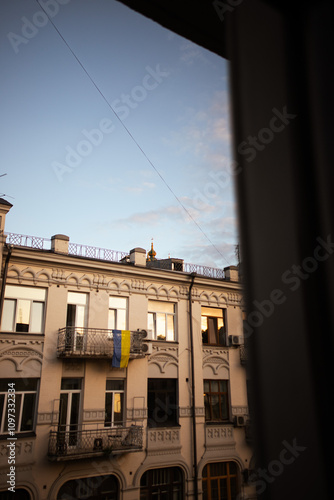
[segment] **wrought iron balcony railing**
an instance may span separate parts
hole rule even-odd
[[[107,329],[72,327],[66,327],[59,330],[57,352],[57,357],[72,358],[112,358],[114,349],[113,342],[113,330]],[[130,359],[144,357],[145,347],[143,339],[146,332],[139,331],[137,332],[131,332],[130,337],[131,342],[130,347]]]
[[[128,426],[119,426],[106,428],[88,429],[77,429],[73,430],[73,426],[71,426],[72,430],[50,430],[48,452],[48,458],[53,461],[63,461],[84,458],[88,458],[92,456],[99,456],[114,455],[142,450],[143,444],[143,427],[135,424]]]

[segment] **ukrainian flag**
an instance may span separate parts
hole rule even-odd
[[[130,331],[126,330],[113,330],[113,350],[112,367],[121,368],[127,367],[129,358],[130,350]]]

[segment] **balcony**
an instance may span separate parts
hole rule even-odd
[[[115,455],[142,450],[143,444],[143,427],[133,424],[130,426],[120,426],[107,428],[71,430],[51,430],[49,438],[48,457],[50,461],[64,461],[103,456]]]
[[[242,365],[246,365],[248,361],[248,354],[247,349],[243,343],[240,347],[240,361]]]
[[[76,358],[83,359],[87,358],[102,359],[112,359],[114,347],[113,342],[113,331],[109,329],[103,329],[75,327],[67,327],[59,329],[57,351],[58,358]],[[143,338],[147,333],[143,331],[137,331],[130,334],[131,343],[130,348],[130,359],[140,358],[144,357],[144,353],[146,346],[143,342]]]

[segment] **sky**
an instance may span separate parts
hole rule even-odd
[[[221,268],[236,263],[235,246],[239,242],[233,177],[228,174],[231,163],[231,148],[228,62],[218,56],[173,33],[113,0],[40,0],[40,4],[35,0],[2,0],[0,8],[1,118],[1,164],[0,195],[14,205],[6,217],[6,232],[45,237],[60,233],[68,235],[71,242],[127,252],[136,247],[150,249],[152,238],[158,258],[182,258],[186,262]]]

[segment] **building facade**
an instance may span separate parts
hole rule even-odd
[[[1,416],[0,443],[0,498],[9,498],[13,489],[21,500],[78,499],[217,499],[234,500],[255,498],[253,489],[247,482],[253,453],[247,437],[248,408],[246,375],[242,333],[242,291],[236,267],[226,268],[220,277],[211,277],[217,270],[195,267],[192,273],[181,259],[157,260],[140,248],[135,248],[127,255],[116,255],[105,250],[70,244],[68,236],[56,235],[48,242],[42,239],[4,233],[4,219],[11,205],[2,200],[0,204],[2,275],[0,352]]]

